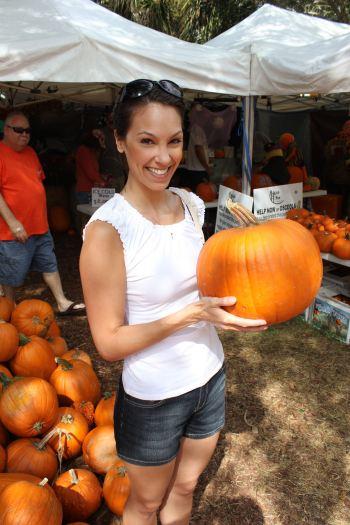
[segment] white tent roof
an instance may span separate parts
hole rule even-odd
[[[251,53],[251,75],[250,94],[263,95],[287,95],[309,92],[329,93],[350,92],[350,25],[337,23],[279,8],[266,4],[251,15],[227,31],[206,43],[211,46],[228,50],[235,53],[240,50]]]
[[[217,93],[246,94],[249,90],[249,71],[250,53],[234,52],[229,56],[222,50],[185,42],[127,20],[89,0],[0,0],[0,86],[5,82],[20,83],[20,89],[37,88],[48,96],[47,87],[54,84],[62,96],[68,95],[74,99],[74,91],[82,91],[82,83],[89,91],[88,99],[98,99],[105,103],[111,103],[112,88],[137,78],[171,79],[187,89]]]

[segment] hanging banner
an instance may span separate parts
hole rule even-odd
[[[286,214],[289,210],[302,207],[303,201],[303,187],[302,183],[294,183],[285,185],[254,189],[253,193],[254,199],[254,214],[259,221],[263,221],[276,218],[284,218]]]
[[[115,188],[108,188],[96,187],[91,189],[91,201],[92,199],[91,206],[94,207],[98,207],[105,203],[106,202],[115,195]]]
[[[228,188],[224,186],[220,185],[219,187],[218,204],[215,228],[215,232],[234,227],[238,227],[240,224],[232,215],[229,211],[226,206],[226,202],[229,197],[233,201],[241,204],[250,211],[252,211],[253,203],[253,198],[247,195],[241,193],[235,190]]]

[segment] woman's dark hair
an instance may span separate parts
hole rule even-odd
[[[177,110],[181,118],[181,121],[183,121],[185,109],[184,103],[182,99],[174,96],[166,92],[162,89],[155,85],[149,93],[143,96],[132,98],[127,98],[120,102],[116,102],[113,112],[113,120],[115,133],[119,138],[124,139],[130,127],[134,113],[137,109],[150,103],[154,102],[173,107]]]

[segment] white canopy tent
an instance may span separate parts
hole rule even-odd
[[[113,104],[116,89],[121,85],[136,78],[171,79],[186,89],[203,92],[243,95],[249,93],[249,71],[250,53],[233,51],[229,56],[222,50],[185,42],[127,20],[89,0],[0,0],[0,87],[5,89],[11,86],[12,102],[14,94],[25,93],[32,99],[61,97],[83,102]]]
[[[241,22],[207,43],[212,47],[226,49],[229,55],[238,51],[249,52],[251,57],[249,97],[244,99],[243,170],[243,191],[250,194],[251,164],[254,123],[254,105],[271,109],[291,111],[321,107],[347,106],[350,101],[350,25],[337,23],[275,7],[266,4]]]

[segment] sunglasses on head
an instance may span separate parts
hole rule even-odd
[[[175,83],[169,80],[163,80],[155,81],[147,79],[138,79],[131,82],[125,85],[121,93],[120,97],[119,102],[121,102],[127,98],[137,98],[142,97],[150,93],[155,86],[159,87],[161,89],[167,93],[177,98],[182,98],[183,94],[181,88]]]
[[[30,134],[31,132],[31,128],[29,127],[25,128],[23,127],[7,125],[7,127],[11,128],[15,133],[20,134],[27,133],[25,134]]]

